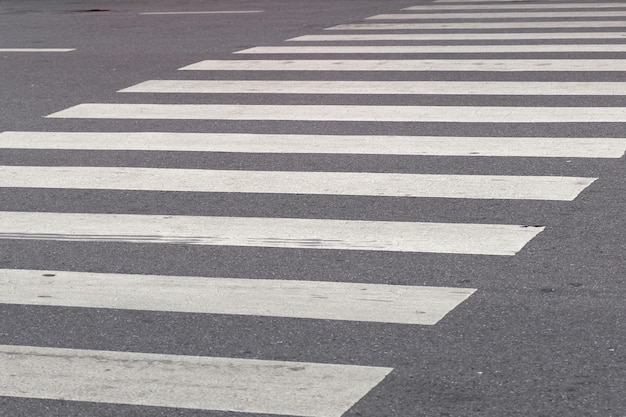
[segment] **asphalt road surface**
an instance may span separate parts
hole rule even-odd
[[[325,0],[141,1],[0,0],[0,416],[220,416],[393,417],[444,416],[626,416],[626,168],[626,2]]]

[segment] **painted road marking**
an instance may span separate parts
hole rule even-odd
[[[141,15],[189,15],[210,14],[250,14],[261,13],[264,11],[260,10],[234,11],[231,11],[225,10],[227,11],[190,11],[168,12],[148,12],[138,13]]]
[[[434,325],[476,291],[476,289],[311,281],[219,278],[91,273],[76,272],[22,270],[5,269],[0,271],[0,303],[10,304],[141,310],[212,314],[245,315],[355,321],[423,325]]]
[[[386,377],[391,372],[391,368],[359,366],[175,355],[0,345],[0,395],[5,396],[105,403],[258,413],[312,417],[339,417]]]
[[[417,41],[440,40],[522,40],[581,39],[626,39],[626,32],[544,32],[542,33],[474,33],[452,34],[420,34],[412,33],[396,34],[392,33],[382,34],[358,34],[306,35],[286,40],[288,41],[314,42],[323,41]]]
[[[415,13],[393,14],[380,14],[366,18],[365,20],[417,20],[444,19],[487,19],[491,18],[495,19],[514,18],[601,18],[617,18],[626,16],[626,11],[597,11],[568,11],[546,12],[548,11],[534,12],[527,11],[519,12],[497,12],[482,13],[478,12],[456,13]]]
[[[626,52],[626,44],[529,44],[527,45],[432,45],[422,46],[416,45],[386,46],[269,46],[255,47],[235,52],[235,54],[391,54],[446,53],[534,53],[557,52],[608,52],[615,53]]]
[[[489,10],[512,9],[566,9],[587,8],[591,9],[606,8],[622,8],[626,7],[626,4],[622,3],[549,3],[545,4],[531,3],[523,3],[521,2],[517,4],[499,4],[495,3],[487,4],[471,4],[471,9],[485,9]],[[423,6],[412,6],[401,10],[422,11],[465,10],[467,10],[468,4],[459,5],[459,4],[452,5],[436,4],[435,6],[431,5]]]
[[[149,168],[92,167],[0,166],[0,187],[74,189],[121,190],[200,192],[261,193],[328,195],[346,195],[398,197],[463,198],[474,199],[519,199],[572,201],[597,178],[538,176],[456,175],[378,173],[258,171]]]
[[[50,118],[136,119],[189,120],[271,120],[294,121],[352,121],[375,122],[440,122],[463,123],[626,123],[626,107],[522,107],[468,106],[361,106],[339,105],[249,105],[157,104],[85,103],[46,116]]]
[[[8,52],[33,53],[37,53],[44,52],[42,53],[55,52],[68,52],[75,51],[75,48],[0,48],[0,52]]]
[[[594,71],[626,71],[626,60],[614,59],[572,59],[568,60],[548,59],[529,60],[525,59],[505,60],[499,59],[477,60],[460,60],[439,59],[435,60],[206,60],[179,69],[182,70],[252,71],[413,71],[484,71],[505,72],[538,71],[581,71],[585,72]]]
[[[0,212],[0,238],[5,239],[98,242],[154,243],[314,249],[361,250],[409,252],[446,253],[513,256],[538,234],[543,231],[544,227],[512,225],[412,222],[311,219],[149,215],[121,214],[23,212]]]
[[[427,155],[446,156],[551,157],[602,158],[621,158],[626,151],[626,138],[477,137],[419,136],[320,135],[217,133],[138,132],[0,132],[0,149],[33,149],[104,150],[199,152],[274,153],[301,154]]]
[[[488,22],[484,21],[476,22],[455,22],[433,23],[365,23],[343,24],[327,28],[325,30],[422,30],[455,29],[521,29],[570,28],[624,28],[626,25],[626,20],[605,21],[595,20],[589,21],[544,21],[522,22],[513,21],[509,22]]]
[[[367,94],[380,95],[520,95],[524,96],[539,95],[590,95],[601,96],[626,95],[626,83],[620,82],[559,82],[549,81],[545,82],[473,81],[468,82],[458,81],[316,81],[296,80],[292,81],[278,80],[149,80],[121,90],[118,92],[137,93],[178,93],[229,94],[233,93],[252,94],[260,93],[267,94],[338,94],[361,95]]]

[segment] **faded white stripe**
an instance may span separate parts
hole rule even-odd
[[[273,46],[255,47],[235,52],[235,54],[399,54],[422,53],[531,53],[554,52],[608,52],[615,53],[626,52],[626,44],[550,44],[532,45],[438,45],[418,46],[414,45],[390,46]]]
[[[621,158],[626,150],[626,138],[477,137],[459,137],[439,136],[435,137],[413,136],[327,135],[252,134],[155,132],[0,132],[0,149],[128,150],[133,151],[221,152],[311,154],[367,154],[392,155],[486,156],[531,157]]]
[[[151,243],[290,248],[445,253],[513,256],[545,228],[516,225],[464,224],[434,223],[308,219],[148,215],[27,212],[0,212],[0,239],[13,239],[98,242]]]
[[[473,293],[476,289],[311,281],[217,278],[148,275],[104,274],[76,272],[23,270],[0,269],[0,303],[11,304],[164,311],[174,312],[263,316],[427,325],[434,325]]]
[[[588,122],[607,123],[626,123],[626,108],[622,107],[511,107],[475,106],[365,106],[315,105],[196,105],[88,103],[78,105],[47,116],[53,118],[133,119],[194,120],[273,120],[296,121],[352,121],[375,122],[441,122],[464,123],[584,123]]]
[[[320,417],[339,417],[391,372],[389,368],[209,357],[37,347],[0,345],[0,395],[4,396],[164,407]]]
[[[478,12],[458,13],[415,13],[393,14],[381,14],[366,18],[366,20],[419,20],[442,19],[486,19],[491,18],[495,19],[508,18],[575,18],[579,17],[590,18],[617,18],[626,16],[626,11],[566,11],[550,12],[546,11],[538,12],[522,11],[524,12],[498,12],[482,13]]]
[[[492,199],[573,200],[596,179],[592,178],[538,176],[452,175],[378,173],[318,172],[246,171],[239,170],[229,171],[190,169],[86,167],[0,166],[0,187],[117,190],[252,193],[306,194],[321,195],[357,195],[387,197],[422,197]]]
[[[210,14],[249,14],[262,13],[262,10],[240,10],[238,11],[191,11],[169,12],[148,12],[138,13],[141,15],[187,15]]]
[[[471,4],[473,2],[466,2],[470,3],[473,10],[479,10],[484,9],[491,10],[514,9],[568,9],[587,8],[591,9],[606,8],[622,8],[626,7],[625,3],[551,3],[522,3],[522,2],[511,4],[510,2],[503,4],[492,3],[490,4]],[[459,4],[451,5],[437,4],[433,5],[413,6],[402,9],[415,11],[419,10],[424,11],[463,10],[467,10],[468,4]]]
[[[528,60],[524,59],[505,60],[499,59],[477,60],[455,60],[445,59],[429,60],[422,60],[206,60],[181,68],[181,70],[253,71],[413,71],[490,71],[503,72],[536,71],[608,71],[626,71],[626,60],[596,59],[592,60],[586,59],[563,60],[551,59]]]
[[[543,33],[474,33],[450,34],[420,34],[412,33],[396,34],[392,33],[382,34],[311,35],[305,35],[287,40],[290,41],[313,42],[324,41],[420,41],[443,40],[457,40],[461,41],[474,40],[548,40],[575,39],[626,39],[626,33],[622,32],[551,32],[545,32]]]
[[[433,23],[367,23],[343,24],[327,28],[325,30],[420,30],[443,29],[521,29],[570,28],[622,28],[626,26],[626,20],[604,21],[592,20],[590,21],[544,21],[522,22],[510,21],[512,22],[455,22]]]
[[[75,51],[75,48],[0,48],[0,52],[8,52],[37,53],[44,52],[42,53],[53,52],[68,52]]]
[[[468,82],[458,81],[310,81],[302,80],[294,81],[272,80],[150,80],[121,90],[119,92],[140,93],[187,93],[220,94],[240,93],[249,94],[263,93],[272,94],[338,94],[361,95],[365,94],[388,95],[520,95],[524,96],[537,95],[588,95],[603,96],[626,95],[626,82],[544,82],[472,81]]]

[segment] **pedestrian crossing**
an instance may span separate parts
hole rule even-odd
[[[616,123],[626,122],[626,106],[554,106],[548,100],[561,96],[597,98],[626,95],[623,82],[585,81],[526,81],[375,80],[359,79],[352,73],[394,74],[409,78],[416,72],[539,73],[547,72],[612,73],[626,70],[626,60],[596,55],[624,53],[625,3],[478,3],[447,0],[405,8],[400,14],[380,14],[363,19],[366,23],[351,23],[325,28],[342,34],[310,34],[286,40],[292,45],[259,46],[233,52],[237,59],[205,60],[181,68],[178,74],[204,76],[203,71],[235,71],[228,78],[148,80],[121,90],[119,102],[79,104],[47,115],[49,121],[133,120],[138,123],[153,120],[303,123],[305,133],[145,131],[108,132],[98,131],[0,132],[0,150],[23,151],[145,152],[212,153],[299,155],[314,158],[330,155],[373,155],[377,157],[548,158],[614,159],[624,157],[626,137],[548,135],[454,136],[443,125],[437,136],[401,135],[322,134],[317,122],[357,122],[367,126],[390,124],[521,124],[539,129],[544,124]],[[340,417],[393,372],[393,365],[344,364],[49,347],[0,344],[0,396],[313,417]],[[0,269],[0,304],[47,307],[263,317],[280,319],[346,321],[357,327],[370,324],[434,326],[481,289],[377,283],[336,281],[332,276],[319,276],[319,280],[269,279],[253,275],[242,277],[185,276],[28,269]],[[288,250],[317,252],[354,251],[418,257],[424,255],[514,257],[550,225],[411,221],[283,217],[241,217],[123,212],[113,213],[0,211],[0,239],[18,242],[29,241],[93,245],[105,242],[126,245],[274,248]],[[599,178],[582,176],[375,172],[285,170],[275,165],[266,170],[114,166],[45,166],[20,164],[0,166],[0,188],[66,190],[202,193],[282,196],[328,196],[425,199],[528,200],[555,201],[565,205],[574,200]],[[378,104],[376,97],[481,96],[487,105],[448,105]],[[535,97],[546,100],[542,106],[500,105],[494,96]],[[325,103],[329,96],[373,96],[368,105]],[[307,72],[344,74],[342,80],[310,79]],[[216,95],[235,94],[245,98],[235,103],[213,102]],[[290,104],[283,100],[288,94],[311,98],[311,104]],[[190,104],[178,95],[203,94],[203,104]],[[168,94],[168,103],[154,102],[147,94]],[[373,42],[367,45],[335,45],[328,42]],[[469,33],[423,32],[441,30],[473,30]],[[419,54],[446,54],[442,57],[419,59]],[[520,54],[516,59],[502,59],[501,54]],[[371,23],[378,20],[407,21],[399,23]],[[470,44],[444,44],[439,41],[462,41]],[[354,33],[381,29],[390,33]],[[419,45],[383,44],[419,41]],[[470,52],[482,58],[461,59]],[[277,58],[261,59],[253,56],[282,55]],[[580,54],[575,59],[553,54]],[[259,74],[256,80],[245,76],[248,72]],[[293,46],[295,41],[316,44]],[[286,78],[273,79],[266,71]],[[360,60],[359,54],[376,57]]]

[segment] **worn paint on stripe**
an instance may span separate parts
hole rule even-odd
[[[626,11],[621,10],[619,11],[563,11],[551,12],[547,11],[535,12],[526,11],[520,12],[500,12],[496,11],[487,13],[474,12],[460,13],[455,13],[451,12],[445,13],[412,13],[390,14],[380,14],[366,18],[366,20],[419,20],[442,19],[492,19],[524,18],[528,19],[543,18],[615,18],[626,17]]]
[[[92,273],[78,272],[22,270],[5,269],[0,271],[0,303],[9,304],[162,311],[209,314],[245,315],[390,323],[422,325],[434,325],[477,290],[468,288],[455,288],[289,280],[246,279]]]
[[[471,4],[471,10],[480,10],[484,9],[491,10],[518,9],[580,9],[587,8],[591,10],[595,10],[601,8],[622,8],[626,7],[625,3],[568,3],[526,3],[520,2],[512,4],[509,2],[504,4],[490,3],[492,4]],[[468,4],[462,4],[446,5],[439,3],[435,5],[413,6],[401,9],[411,11],[427,11],[464,10],[468,10]]]
[[[364,34],[358,34],[306,35],[288,39],[288,41],[312,42],[325,41],[420,41],[443,40],[456,40],[460,41],[475,40],[542,40],[546,41],[551,40],[574,39],[626,39],[626,32],[544,32],[542,33],[486,33],[436,34],[428,33],[424,34],[408,33]]]
[[[544,21],[522,22],[517,21],[505,22],[488,22],[484,21],[476,22],[454,22],[432,23],[367,23],[343,24],[327,28],[325,30],[420,30],[461,29],[518,29],[522,28],[527,29],[564,28],[622,28],[626,27],[626,21],[614,21],[593,20],[589,21]]]
[[[571,52],[606,52],[617,53],[626,52],[626,44],[548,44],[534,45],[437,45],[419,46],[415,45],[387,46],[271,46],[255,47],[235,52],[235,54],[397,54],[440,53],[520,53]]]
[[[181,169],[105,167],[62,167],[0,166],[0,187],[74,189],[121,190],[200,192],[261,193],[332,195],[356,195],[386,197],[416,197],[494,199],[573,200],[597,178],[541,176],[452,175],[380,173],[318,172],[305,172]]]
[[[0,212],[0,239],[15,239],[96,242],[152,243],[288,248],[445,253],[495,255],[513,256],[545,228],[532,226],[452,223],[370,221],[315,219],[188,216],[116,214],[23,212]]]
[[[458,60],[442,59],[430,60],[426,59],[420,60],[411,60],[206,60],[179,69],[182,70],[229,71],[408,71],[412,72],[421,71],[482,71],[505,72],[542,71],[578,71],[586,72],[593,71],[626,72],[626,60],[614,59],[563,59],[536,59],[532,60],[524,59],[505,60],[499,59],[477,60]]]
[[[173,93],[228,94],[234,93],[251,94],[261,93],[268,94],[311,94],[320,95],[324,94],[375,95],[519,95],[523,96],[538,95],[562,96],[579,95],[611,96],[616,95],[626,95],[626,82],[546,82],[472,81],[468,82],[458,81],[312,81],[300,80],[296,81],[274,80],[150,80],[121,90],[119,92],[138,93]]]
[[[0,52],[4,53],[5,52],[9,52],[32,53],[45,53],[52,52],[50,53],[61,52],[68,52],[75,51],[75,48],[0,48]]]
[[[505,4],[515,4],[527,2],[529,0],[433,0],[437,7],[442,4],[463,4],[468,6],[478,4],[485,4],[485,3],[494,5]]]
[[[598,158],[621,158],[626,150],[626,138],[481,137],[415,136],[330,135],[253,134],[233,133],[128,132],[0,132],[0,149],[43,149],[98,150],[160,151],[191,152],[227,152],[250,153],[330,154],[415,155],[458,156],[553,157]]]
[[[0,396],[33,398],[193,409],[230,411],[310,417],[339,417],[386,377],[391,372],[391,368],[211,357],[37,347],[0,345]]]
[[[251,14],[262,13],[262,10],[246,10],[232,11],[225,10],[227,11],[190,11],[168,12],[148,12],[138,13],[141,15],[191,15],[212,14]]]
[[[375,122],[439,122],[462,123],[595,123],[626,123],[626,108],[622,107],[510,107],[478,106],[365,106],[333,105],[214,105],[139,104],[86,103],[46,116],[53,118],[133,119],[192,120],[272,120],[295,121],[352,121]]]

